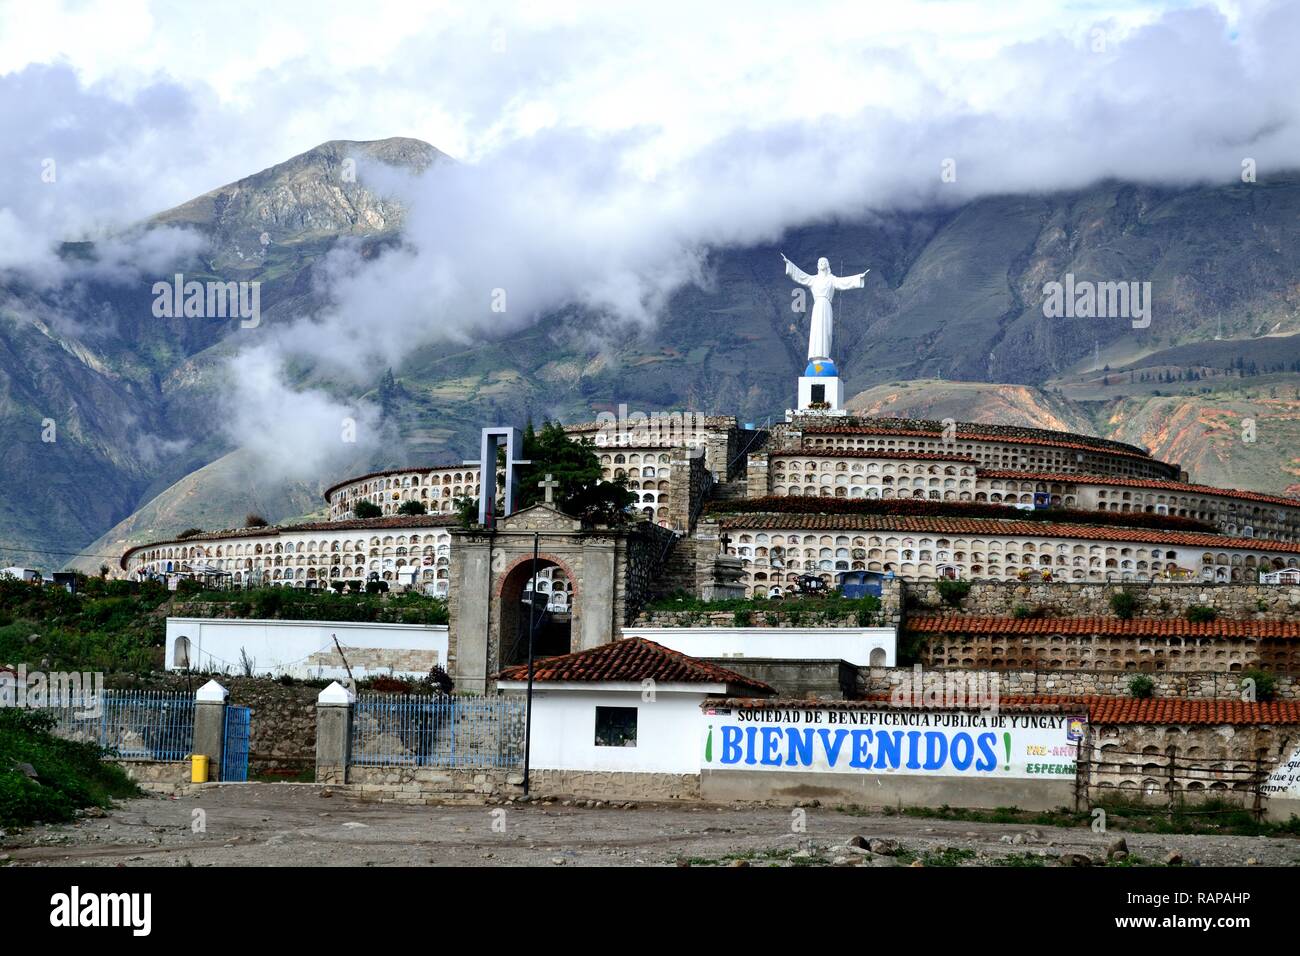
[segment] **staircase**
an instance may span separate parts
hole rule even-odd
[[[673,544],[660,572],[653,584],[654,597],[667,597],[678,591],[693,595],[697,592],[695,549],[695,543],[690,536],[678,538]]]
[[[723,483],[714,484],[710,496],[712,500],[727,500],[742,499],[747,497],[747,479],[743,477],[738,477]]]

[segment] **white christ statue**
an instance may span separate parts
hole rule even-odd
[[[786,272],[796,283],[810,288],[814,297],[809,338],[808,359],[831,360],[833,325],[832,302],[836,291],[864,287],[867,270],[860,274],[845,276],[836,276],[831,273],[828,259],[824,257],[819,258],[817,275],[810,275],[804,272],[782,254]]]

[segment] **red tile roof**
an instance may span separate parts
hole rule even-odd
[[[968,455],[964,455],[892,450],[886,449],[876,450],[866,449],[825,447],[793,451],[772,452],[771,459],[806,458],[866,458],[890,460],[923,460],[946,461],[962,463],[978,463],[978,459]]]
[[[457,470],[478,472],[479,466],[477,462],[467,464],[462,462],[440,465],[397,468],[376,471],[347,478],[332,485],[323,492],[324,499],[329,502],[333,492],[347,485],[375,478],[409,474],[428,474],[432,472],[453,471]]]
[[[1150,636],[1197,636],[1231,638],[1246,637],[1271,638],[1300,638],[1300,622],[1271,620],[1222,620],[1211,622],[1192,622],[1182,618],[1137,618],[1126,620],[1096,617],[1019,619],[1010,617],[990,617],[956,614],[908,616],[905,621],[906,629],[914,632],[970,634],[1035,634],[1064,635],[1068,634]]]
[[[1192,724],[1211,725],[1300,724],[1300,701],[1244,702],[1234,699],[1138,698],[1109,696],[1072,696],[1038,695],[1000,698],[999,707],[1003,713],[1028,712],[1078,714],[1086,711],[1090,722],[1096,724]],[[731,698],[705,701],[701,708],[756,709],[809,709],[894,710],[911,708],[892,705],[887,698],[846,701],[817,701],[777,698],[744,699]],[[976,710],[980,708],[972,706],[950,710]]]
[[[769,685],[716,665],[696,659],[643,638],[627,638],[587,650],[537,661],[534,666],[534,680],[538,682],[639,682],[648,679],[663,683],[697,683],[722,684],[762,694],[772,694],[773,690]],[[522,664],[503,669],[495,678],[500,681],[527,681],[527,664]]]
[[[1044,434],[1060,434],[1081,440],[1073,441],[1064,441],[1052,438],[1002,434],[988,432],[960,430],[960,422],[954,441],[968,440],[1004,442],[1096,452],[1157,462],[1150,455],[1130,446],[1117,447],[1102,440],[1090,443],[1086,437],[1065,433],[1044,432]],[[942,438],[942,433],[938,431],[876,425],[818,425],[806,425],[801,429],[804,434],[857,434],[913,437]]]
[[[789,513],[740,515],[725,518],[719,523],[725,529],[764,530],[802,530],[835,532],[861,530],[987,535],[1011,535],[1068,539],[1181,545],[1212,550],[1242,549],[1260,552],[1300,553],[1300,542],[1285,542],[1254,538],[1240,538],[1197,532],[1181,532],[1007,519],[957,518],[842,514],[838,515]]]
[[[1111,476],[1005,470],[993,470],[977,469],[977,477],[1042,481],[1097,486],[1107,485],[1176,491],[1186,493],[1223,496],[1300,508],[1300,498],[1296,498],[1232,489],[1224,489],[1206,485],[1151,479]]]

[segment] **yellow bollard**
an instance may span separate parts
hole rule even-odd
[[[208,781],[209,758],[207,755],[199,754],[191,754],[192,767],[191,782],[196,783],[203,783]]]

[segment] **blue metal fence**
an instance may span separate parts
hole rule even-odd
[[[168,761],[185,759],[192,751],[195,701],[191,695],[159,691],[105,690],[94,698],[88,698],[47,710],[55,719],[54,732],[66,738],[94,743],[111,751],[114,756],[125,759]]]
[[[242,706],[226,706],[225,718],[223,756],[221,778],[222,782],[246,782],[248,778],[248,767],[250,750],[251,716],[250,708]]]
[[[525,705],[521,699],[501,697],[389,695],[362,695],[354,706],[351,748],[351,763],[368,766],[425,766],[451,768],[493,767],[504,768],[522,766]]]

